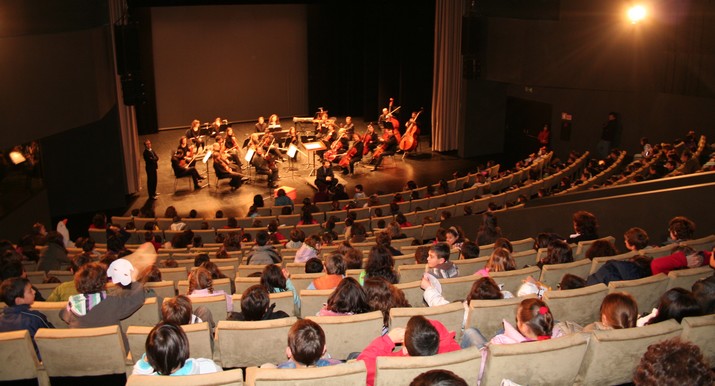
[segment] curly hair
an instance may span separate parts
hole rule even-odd
[[[561,240],[553,240],[549,245],[547,249],[547,254],[545,258],[543,258],[541,262],[544,264],[559,264],[564,263],[573,262],[573,253],[571,248],[565,241]]]
[[[81,267],[78,272],[74,277],[75,287],[80,294],[87,294],[98,293],[105,289],[108,279],[107,277],[106,266],[100,263],[88,263]]]
[[[688,385],[712,385],[715,381],[715,375],[708,365],[699,347],[689,342],[683,341],[676,337],[650,345],[640,361],[633,378],[634,383],[639,386],[687,384]]]

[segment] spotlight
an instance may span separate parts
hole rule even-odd
[[[646,17],[647,13],[647,11],[645,7],[641,5],[636,5],[630,8],[629,8],[627,13],[628,17],[632,24],[636,24],[641,21]]]

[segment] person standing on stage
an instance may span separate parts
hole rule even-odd
[[[145,149],[143,153],[143,157],[145,162],[145,168],[147,176],[147,187],[149,195],[149,199],[154,200],[157,198],[156,188],[157,186],[157,176],[158,162],[159,158],[155,151],[151,148],[151,141],[147,139],[144,143]]]
[[[268,123],[265,122],[265,118],[263,116],[259,116],[261,117],[258,117],[258,121],[255,125],[256,131],[258,133],[264,133],[268,127]]]
[[[317,170],[315,184],[318,188],[318,190],[322,190],[334,187],[337,183],[332,167],[331,162],[327,160],[324,160],[322,166]]]
[[[609,112],[607,123],[603,126],[601,138],[597,146],[597,153],[601,159],[606,159],[612,146],[617,146],[617,139],[620,133],[621,125],[616,112]]]

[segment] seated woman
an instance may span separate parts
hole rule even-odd
[[[222,290],[214,290],[213,285],[213,280],[210,272],[206,268],[200,267],[189,274],[189,286],[187,294],[189,298],[205,297],[217,295],[224,295],[226,299],[227,311],[229,313],[233,311],[233,304],[231,295],[226,293]]]
[[[590,332],[596,330],[605,330],[631,328],[636,327],[636,323],[638,316],[638,308],[636,300],[630,294],[622,292],[617,292],[607,295],[603,300],[600,309],[601,319],[584,327],[583,332]]]
[[[562,240],[554,240],[547,246],[547,253],[545,257],[540,260],[537,264],[540,269],[543,265],[552,264],[559,264],[573,262],[573,253],[571,248],[569,244]]]
[[[367,297],[364,290],[354,278],[346,277],[340,283],[328,299],[324,307],[318,312],[317,316],[330,316],[351,315],[365,313],[370,311],[370,307],[367,301]]]
[[[372,311],[381,311],[383,315],[383,324],[382,335],[385,335],[389,329],[389,321],[390,309],[397,307],[411,307],[405,296],[404,292],[400,289],[391,284],[383,278],[378,277],[365,280],[363,287],[367,297],[369,305]]]
[[[231,312],[227,320],[248,321],[252,321],[269,320],[290,317],[287,313],[281,310],[274,311],[276,304],[271,304],[269,294],[265,287],[261,285],[253,285],[244,291],[241,298],[241,312]]]
[[[189,358],[189,340],[181,327],[173,324],[159,323],[152,329],[147,338],[145,347],[146,351],[142,358],[134,365],[133,374],[144,375],[160,375],[175,376],[213,373],[223,371],[213,360],[205,358]]]

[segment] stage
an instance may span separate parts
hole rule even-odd
[[[135,208],[139,208],[145,205],[153,205],[158,217],[162,216],[166,207],[173,205],[181,216],[187,216],[191,209],[197,210],[199,217],[213,217],[216,211],[221,209],[226,216],[245,216],[255,194],[263,195],[267,206],[273,205],[272,190],[267,187],[266,176],[253,174],[253,182],[242,186],[237,190],[232,192],[227,180],[222,180],[218,190],[216,186],[216,177],[210,160],[205,164],[199,160],[196,167],[200,174],[208,176],[209,186],[194,192],[190,177],[177,180],[175,192],[175,179],[171,164],[171,156],[176,149],[180,138],[186,132],[185,128],[173,130],[163,130],[156,134],[140,136],[141,150],[145,139],[150,139],[154,149],[159,156],[158,179],[158,199],[154,201],[148,200],[143,159],[140,166],[142,189],[127,210],[126,216]],[[362,184],[366,194],[383,193],[402,190],[407,181],[413,180],[420,186],[436,183],[440,178],[451,179],[454,172],[465,172],[476,168],[478,160],[465,160],[452,155],[432,152],[429,145],[429,138],[422,135],[418,150],[403,159],[401,154],[396,154],[393,160],[385,159],[380,169],[372,172],[372,167],[356,166],[354,176],[343,176],[338,165],[334,166],[335,174],[346,187],[346,191],[351,198],[356,184]],[[279,163],[280,178],[277,182],[277,186],[288,186],[296,189],[298,205],[304,197],[313,197],[316,191],[313,185],[314,176],[309,176],[312,170],[306,150],[300,146],[302,152],[291,170],[289,161]],[[255,132],[254,123],[232,123],[237,138],[241,144],[251,133]],[[356,132],[361,134],[365,131],[366,123],[358,119],[354,119]],[[284,130],[293,125],[292,120],[287,119],[281,122]],[[301,124],[299,130],[312,130],[312,124]],[[316,158],[316,167],[320,167],[320,160]],[[213,139],[208,140],[209,145],[213,143]]]

